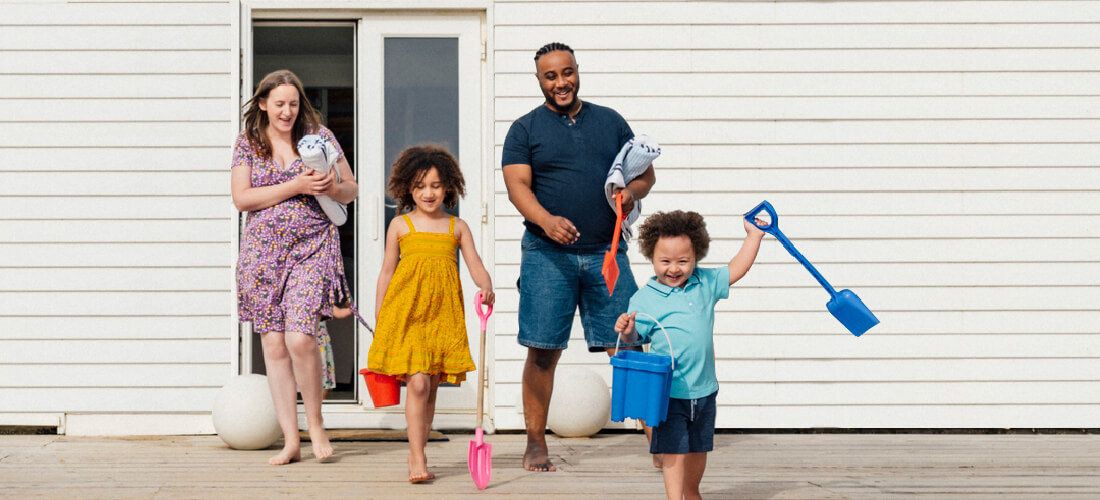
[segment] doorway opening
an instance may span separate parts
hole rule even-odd
[[[253,24],[253,79],[251,83],[253,91],[264,76],[275,70],[289,69],[302,80],[306,95],[312,105],[321,115],[322,123],[331,130],[342,148],[352,169],[356,171],[355,89],[356,83],[355,55],[356,43],[356,22],[275,22],[257,22]],[[325,402],[357,403],[358,347],[354,317],[327,321],[326,328],[329,334],[335,385],[326,395]],[[353,294],[356,298],[356,232],[355,201],[348,205],[349,219],[339,230],[345,273]],[[266,374],[259,334],[253,333],[251,354],[253,373]]]

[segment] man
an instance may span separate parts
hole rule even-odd
[[[527,441],[523,465],[529,471],[556,471],[549,458],[545,437],[547,413],[553,389],[554,372],[562,349],[566,348],[575,313],[579,307],[589,351],[613,354],[616,338],[614,327],[617,316],[625,311],[637,287],[622,244],[616,257],[621,274],[610,298],[601,272],[604,253],[609,249],[616,220],[614,211],[608,205],[603,188],[606,175],[620,149],[634,134],[627,123],[616,111],[579,99],[579,72],[572,48],[560,43],[549,43],[535,52],[536,76],[546,102],[513,122],[505,141],[502,163],[509,199],[525,218],[520,278],[517,284],[520,292],[518,342],[528,348],[522,389]],[[652,166],[622,189],[624,214],[629,212],[636,201],[646,196],[656,181]]]

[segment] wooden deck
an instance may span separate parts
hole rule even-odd
[[[465,467],[470,434],[448,434],[449,441],[429,443],[429,456],[437,481],[412,486],[406,482],[405,442],[335,442],[336,454],[328,464],[309,460],[281,468],[265,465],[272,451],[233,451],[216,437],[88,438],[57,436],[0,436],[0,495],[16,498],[266,498],[279,497],[413,499],[538,498],[663,499],[662,475],[651,467],[644,438],[641,434],[602,434],[590,439],[551,439],[551,452],[560,471],[552,473],[528,473],[520,467],[525,436],[515,434],[486,436],[493,445],[494,467],[489,489],[477,491]],[[1013,498],[1100,498],[1100,435],[767,434],[719,434],[702,484],[705,499],[760,499]]]

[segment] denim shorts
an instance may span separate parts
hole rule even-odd
[[[706,452],[712,451],[716,416],[716,391],[710,395],[699,399],[684,399],[670,398],[667,419],[653,428],[650,446],[650,454],[680,454]]]
[[[605,250],[596,252],[581,252],[558,248],[525,230],[522,240],[522,257],[520,275],[517,285],[520,294],[518,343],[524,346],[545,349],[563,349],[567,347],[575,313],[579,309],[589,351],[602,352],[606,347],[615,347],[618,334],[613,331],[618,316],[627,311],[630,298],[638,289],[632,273],[624,244],[620,244],[616,259],[620,272],[613,294],[609,296],[602,269]]]

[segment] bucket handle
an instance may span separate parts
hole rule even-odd
[[[663,326],[655,317],[643,312],[637,312],[634,314],[639,314],[647,317],[654,321],[664,334],[666,337],[667,342],[669,346],[672,370],[675,370],[675,356],[673,347],[671,343],[671,338]],[[618,355],[621,336],[616,333],[616,338],[615,355]]]

